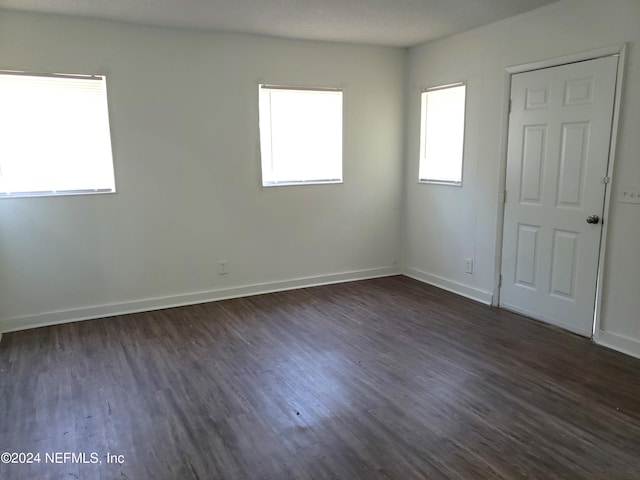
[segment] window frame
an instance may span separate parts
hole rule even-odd
[[[115,164],[113,152],[113,143],[111,130],[111,121],[107,82],[107,75],[98,73],[92,74],[59,73],[43,72],[38,72],[19,70],[0,69],[0,75],[10,75],[20,77],[43,77],[47,78],[81,80],[96,81],[100,81],[103,92],[102,97],[105,105],[106,123],[110,161],[110,174],[111,178],[109,187],[101,188],[97,188],[34,190],[30,191],[26,190],[0,190],[0,199],[19,198],[50,197],[75,196],[105,194],[117,193],[116,186]],[[0,177],[2,175],[0,162]]]
[[[418,184],[424,184],[441,185],[446,186],[463,187],[464,171],[465,151],[467,132],[467,109],[468,95],[467,97],[468,84],[466,80],[454,82],[422,88],[420,96],[420,136],[418,166]],[[458,87],[464,87],[464,102],[462,120],[462,128],[463,126],[462,138],[460,168],[460,180],[458,181],[437,179],[421,178],[420,171],[420,167],[423,161],[426,161],[427,121],[427,98],[429,92],[439,91]]]
[[[344,141],[345,93],[343,88],[339,87],[326,86],[322,87],[278,84],[273,84],[260,82],[258,85],[258,146],[260,161],[260,171],[261,187],[266,188],[284,186],[321,185],[344,184]],[[340,119],[341,123],[340,140],[340,175],[338,179],[318,179],[278,180],[265,180],[265,158],[263,157],[262,130],[262,120],[260,110],[261,98],[260,98],[262,90],[276,90],[291,91],[340,93],[341,105]],[[269,157],[273,163],[271,152]]]

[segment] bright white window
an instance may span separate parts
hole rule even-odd
[[[462,174],[465,120],[465,107],[466,85],[460,83],[427,89],[421,93],[421,126],[419,174],[419,181],[423,182],[456,185],[462,185]]]
[[[106,82],[104,76],[49,74],[30,74],[18,72],[0,72],[0,196],[19,196],[99,193],[115,191],[107,102]]]
[[[259,112],[260,144],[263,186],[269,186],[314,183],[342,183],[342,91],[335,89],[311,89],[273,86],[260,84],[259,89]]]

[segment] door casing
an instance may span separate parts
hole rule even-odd
[[[625,60],[626,44],[621,44],[541,61],[506,67],[505,72],[502,123],[502,137],[500,143],[500,159],[498,203],[495,260],[495,271],[492,306],[499,306],[500,296],[500,275],[502,267],[502,254],[505,206],[504,201],[504,194],[506,187],[507,153],[509,126],[509,104],[511,93],[511,77],[515,74],[564,65],[577,62],[611,56],[619,56],[614,102],[613,118],[607,175],[612,180],[614,168],[617,137]],[[605,192],[604,213],[599,255],[593,327],[592,335],[594,340],[598,341],[601,318],[603,275],[606,262],[606,248],[609,218],[611,210],[611,183]]]

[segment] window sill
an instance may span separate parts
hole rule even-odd
[[[338,184],[344,184],[343,180],[311,180],[309,181],[292,181],[270,182],[263,182],[261,186],[265,187],[293,186],[310,185]]]
[[[94,190],[80,190],[58,191],[45,191],[23,192],[13,192],[15,193],[0,192],[0,199],[7,198],[23,198],[46,197],[75,196],[109,194],[116,193],[116,189],[98,189]]]
[[[420,184],[425,184],[440,185],[447,186],[462,187],[462,181],[457,182],[453,181],[447,181],[429,180],[421,179],[417,182]]]

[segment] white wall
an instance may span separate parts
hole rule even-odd
[[[65,17],[0,11],[0,69],[107,74],[117,194],[89,196],[0,200],[0,332],[48,323],[323,282],[393,273],[392,263],[399,259],[403,108],[404,50],[396,49],[272,39],[264,37],[137,26],[120,23]],[[257,91],[258,82],[344,87],[344,185],[261,188],[258,146]],[[228,260],[229,275],[217,276],[217,260]]]
[[[496,276],[495,265],[500,189],[500,173],[506,67],[628,42],[627,58],[615,170],[604,285],[600,342],[640,356],[640,298],[636,274],[640,269],[640,205],[619,204],[616,196],[623,185],[640,186],[640,26],[640,0],[566,0],[517,17],[410,49],[406,82],[407,132],[403,261],[409,274],[484,301],[491,301]],[[467,134],[465,149],[463,188],[417,184],[420,88],[460,80],[468,80]],[[474,275],[464,274],[464,257],[475,257]]]

